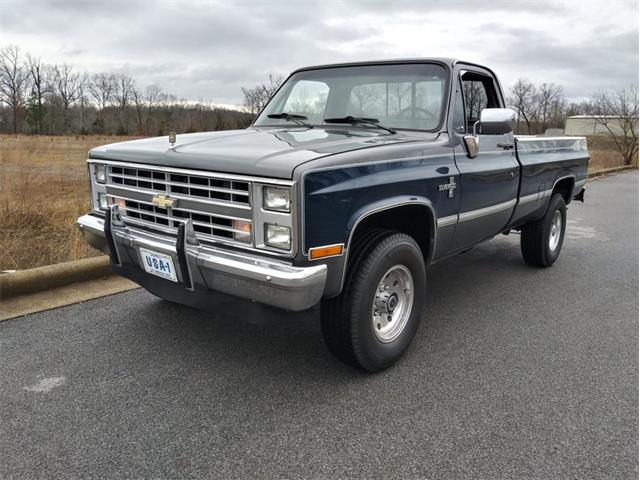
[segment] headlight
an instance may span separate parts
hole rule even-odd
[[[102,164],[95,164],[95,170],[96,182],[101,184],[105,184],[106,182],[106,165]]]
[[[291,191],[288,189],[264,186],[263,189],[263,207],[268,210],[284,212],[290,212],[291,208]]]
[[[265,226],[265,244],[277,248],[287,250],[291,250],[291,229],[288,227],[266,223]]]

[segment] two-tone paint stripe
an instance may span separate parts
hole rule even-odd
[[[513,208],[516,204],[523,205],[544,200],[552,195],[554,188],[521,197],[518,200],[514,199],[509,201],[482,208],[460,213],[460,214],[442,217],[437,218],[437,227],[442,228],[466,221],[473,220],[498,213],[505,210]],[[582,188],[586,183],[586,178],[576,182],[574,188]]]
[[[437,220],[437,227],[442,228],[467,221],[478,219],[487,216],[495,214],[514,207],[516,203],[516,199],[482,208],[460,213],[459,215],[454,215],[443,217],[439,217]]]

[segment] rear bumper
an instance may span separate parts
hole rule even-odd
[[[158,296],[181,303],[203,308],[210,308],[216,304],[216,292],[292,311],[306,310],[318,303],[324,290],[327,274],[326,264],[307,267],[296,267],[286,262],[251,254],[234,252],[200,244],[187,224],[181,227],[178,239],[130,227],[123,223],[115,210],[107,220],[91,215],[85,215],[77,219],[78,226],[87,242],[96,248],[110,255],[113,271],[134,281]],[[140,247],[170,256],[177,268],[178,283],[146,273],[141,266]]]

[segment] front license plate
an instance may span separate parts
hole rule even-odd
[[[174,282],[178,282],[177,276],[174,267],[173,260],[170,256],[152,251],[142,248],[139,249],[141,255],[143,266],[146,272]]]

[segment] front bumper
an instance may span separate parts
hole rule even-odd
[[[180,226],[178,238],[163,236],[126,225],[118,214],[116,206],[105,219],[92,215],[85,215],[77,219],[78,227],[90,245],[110,255],[113,271],[134,281],[158,296],[181,303],[203,308],[214,307],[217,299],[216,292],[292,311],[302,311],[318,303],[323,294],[327,275],[327,265],[318,265],[307,267],[296,267],[287,262],[245,253],[240,253],[200,244],[195,236],[189,222]],[[140,247],[171,256],[177,269],[178,283],[146,273],[141,265]]]

